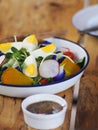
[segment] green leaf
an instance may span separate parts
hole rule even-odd
[[[12,58],[13,54],[14,53],[9,52],[7,53],[6,54],[6,58],[8,59]]]
[[[17,59],[18,57],[18,60],[20,56],[21,57],[19,52],[15,52],[14,54],[13,52],[13,57]]]
[[[18,49],[14,47],[11,47],[12,52],[16,53],[17,51],[18,53]]]
[[[50,55],[46,57],[45,60],[47,60],[52,59],[53,55]]]
[[[43,57],[42,56],[38,56],[40,57],[36,58],[37,64],[39,68],[39,66],[40,64],[43,59]]]
[[[29,51],[28,53],[26,49],[27,48],[21,48],[20,51],[20,53],[26,57],[30,55]]]
[[[84,65],[85,61],[85,56],[82,60],[81,58],[77,63],[77,65],[79,65],[81,69]]]
[[[39,76],[35,77],[33,79],[33,85],[35,85],[39,84],[39,83],[41,79],[41,77]]]

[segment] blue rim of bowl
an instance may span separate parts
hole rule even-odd
[[[64,38],[54,37],[50,37],[53,38],[60,39],[61,40],[65,40],[71,42],[71,43],[76,45],[77,46],[78,46],[84,50],[86,52],[88,60],[87,61],[87,62],[83,68],[77,73],[70,77],[66,79],[61,79],[63,80],[55,81],[47,84],[41,85],[43,84],[33,85],[25,85],[27,86],[19,85],[13,85],[0,83],[0,85],[2,85],[6,87],[11,87],[16,88],[14,87],[21,88],[29,88],[33,87],[31,88],[36,87],[44,87],[50,85],[48,86],[55,84],[56,84],[67,81],[73,78],[78,75],[85,70],[86,67],[88,66],[90,58],[88,53],[86,49],[81,46],[77,44],[78,43]]]

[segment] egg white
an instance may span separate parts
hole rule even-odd
[[[2,51],[4,53],[11,52],[11,47],[14,47],[18,49],[19,51],[23,46],[23,42],[6,42],[8,43],[4,43],[0,44],[0,51]]]
[[[36,58],[38,58],[40,56],[44,57],[43,58],[51,54],[53,54],[53,53],[56,49],[56,45],[52,43],[44,47],[37,49],[32,52],[31,51],[31,55],[32,55]]]
[[[24,62],[23,69],[23,73],[28,76],[31,77],[36,77],[38,74],[37,67],[37,63],[34,56],[31,55],[27,57]]]
[[[11,47],[14,47],[18,49],[19,51],[23,46],[23,42],[13,42]]]
[[[23,47],[25,48],[30,52],[34,50],[38,47],[38,43],[37,39],[35,35],[30,35],[26,37],[23,41]]]

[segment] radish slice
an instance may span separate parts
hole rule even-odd
[[[0,67],[5,59],[5,55],[1,55],[0,58]]]
[[[39,69],[40,76],[44,77],[45,78],[52,78],[58,75],[59,71],[60,71],[60,67],[58,62],[55,60],[49,59],[51,60],[46,60],[41,63]]]
[[[58,50],[61,51],[63,53],[69,51],[70,51],[70,49],[65,47],[62,47]]]

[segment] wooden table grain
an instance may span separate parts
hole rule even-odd
[[[79,94],[77,107],[78,107],[77,111],[76,122],[76,130],[97,130],[98,128],[98,37],[88,36],[90,35],[85,35],[84,38],[84,45],[87,50],[89,53],[90,57],[90,61],[89,66],[88,66],[84,75],[81,80],[80,89]]]
[[[67,1],[61,0],[46,0],[48,1],[43,0],[39,1],[33,0],[27,0],[29,1],[23,0],[19,1],[21,0],[14,1],[16,0],[11,0],[5,1],[1,0],[0,3],[0,40],[11,36],[17,35],[17,36],[21,35],[25,35],[33,33],[38,34],[44,32],[48,32],[55,31],[55,32],[64,30],[66,33],[61,36],[61,37],[77,42],[80,36],[80,35],[77,30],[73,26],[71,21],[74,14],[78,11],[83,8],[83,4],[84,0],[75,1],[71,0]],[[82,78],[81,77],[79,95],[78,99],[77,110],[75,129],[78,130],[97,130],[98,128],[98,74],[98,38],[93,37],[91,36],[85,35],[84,40],[84,45],[90,54],[90,63]],[[25,124],[21,107],[21,103],[23,99],[9,97],[2,95],[0,95],[0,130],[34,130],[34,129]],[[65,120],[63,125],[55,130],[69,130],[70,121],[71,113],[72,106],[73,92],[74,87],[71,87],[71,88],[62,92],[57,95],[59,95],[65,98],[68,104],[67,114],[66,115]],[[96,4],[96,0],[90,0],[91,5],[92,4]],[[52,34],[48,35],[52,37]]]

